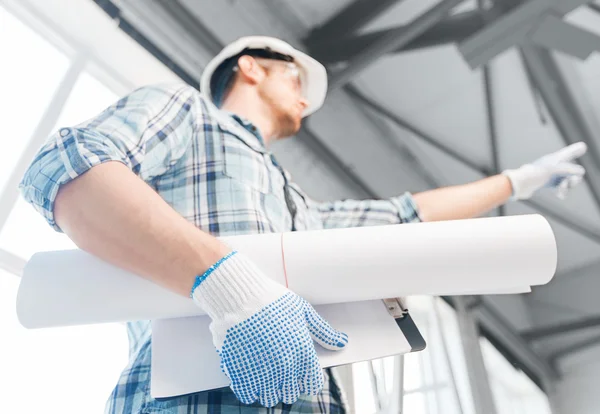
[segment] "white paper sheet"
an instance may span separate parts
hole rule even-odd
[[[273,234],[232,237],[221,239],[255,261],[265,274],[281,283],[285,283],[282,245],[289,288],[315,305],[339,303],[415,295],[448,295],[522,291],[530,286],[548,283],[555,273],[557,257],[555,239],[548,223],[540,214],[443,222]],[[204,313],[187,298],[179,296],[140,277],[115,267],[79,250],[38,253],[29,261],[24,270],[17,300],[17,312],[21,323],[26,327],[31,328],[148,319],[160,319],[200,315]]]
[[[219,359],[214,347],[208,328],[210,319],[205,316],[152,321],[152,368],[151,395],[155,398],[168,397],[228,386],[229,381],[219,368]],[[349,343],[343,351],[330,351],[316,345],[317,352],[322,366],[327,367],[335,366],[410,352],[412,348],[381,300],[350,303],[316,306],[316,310],[335,327],[349,335]]]

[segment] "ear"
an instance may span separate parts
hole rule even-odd
[[[266,75],[264,70],[257,62],[253,57],[246,55],[242,55],[238,60],[238,76],[246,82],[253,84],[259,84]]]

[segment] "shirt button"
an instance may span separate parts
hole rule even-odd
[[[65,137],[69,134],[69,130],[67,129],[63,129],[60,131],[60,135],[63,137]]]

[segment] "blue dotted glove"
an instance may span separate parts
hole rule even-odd
[[[265,407],[272,407],[280,402],[291,404],[296,401],[301,393],[315,395],[322,390],[324,383],[323,375],[313,341],[330,350],[341,350],[348,342],[347,335],[335,330],[321,317],[307,301],[265,276],[246,258],[239,253],[233,252],[218,262],[202,276],[197,278],[191,294],[196,304],[206,311],[211,319],[210,329],[213,336],[213,342],[221,358],[221,368],[231,382],[230,387],[242,403],[251,404],[257,401]]]

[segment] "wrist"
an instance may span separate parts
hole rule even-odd
[[[204,310],[213,320],[227,318],[233,314],[238,318],[250,317],[256,310],[261,308],[262,304],[272,302],[284,293],[285,288],[263,275],[261,271],[249,260],[239,253],[234,251],[225,256],[208,269],[204,274],[197,276],[191,296],[195,303]]]

